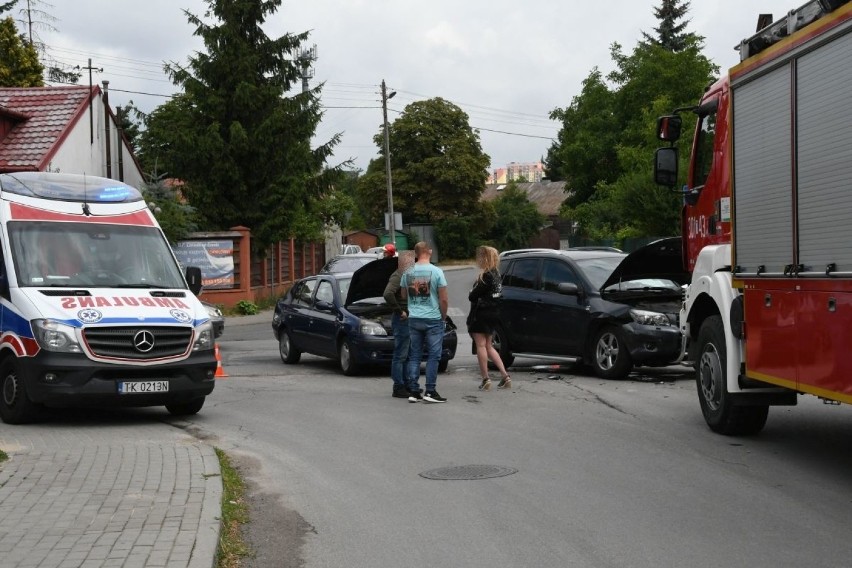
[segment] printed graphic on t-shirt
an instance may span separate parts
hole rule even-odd
[[[431,295],[431,278],[427,277],[425,278],[415,278],[409,283],[408,290],[409,302],[414,301],[415,303],[419,301],[428,301]]]

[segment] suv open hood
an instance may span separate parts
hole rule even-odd
[[[373,260],[361,267],[353,273],[346,299],[344,305],[349,305],[360,300],[371,298],[382,297],[386,286],[391,275],[398,267],[398,259],[394,257]]]
[[[670,237],[653,242],[631,253],[623,259],[601,288],[602,290],[618,282],[647,278],[657,278],[671,280],[681,285],[688,284],[690,280],[690,274],[683,268],[682,245],[682,237]]]

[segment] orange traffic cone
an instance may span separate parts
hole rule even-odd
[[[215,378],[223,378],[228,377],[224,370],[218,344],[214,344],[215,352],[215,356],[217,363],[217,368],[215,374]]]

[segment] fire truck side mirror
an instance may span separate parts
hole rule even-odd
[[[654,179],[657,184],[669,187],[674,187],[677,185],[678,171],[678,150],[674,147],[665,147],[656,149],[654,164]]]
[[[670,115],[666,116],[658,117],[657,128],[657,137],[661,140],[671,142],[677,141],[681,137],[682,121],[681,117],[677,115]]]
[[[186,268],[186,280],[190,290],[194,295],[198,296],[202,288],[202,273],[199,267],[191,266]]]

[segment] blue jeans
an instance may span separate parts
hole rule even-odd
[[[392,319],[392,327],[394,339],[394,350],[392,358],[391,372],[394,388],[401,388],[407,386],[406,375],[406,369],[409,356],[410,342],[409,324],[407,320],[403,320],[399,314],[394,313]]]
[[[426,383],[425,388],[426,392],[434,391],[436,387],[438,368],[441,356],[444,332],[444,322],[439,319],[429,319],[409,318],[410,346],[408,365],[409,390],[415,392],[419,390],[420,364],[423,356],[425,343],[428,356],[426,366]]]

